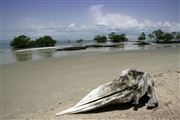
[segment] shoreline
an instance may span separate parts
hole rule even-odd
[[[65,41],[63,42],[67,44],[67,46],[66,44],[63,48],[62,45],[59,44],[54,46],[40,47],[25,48],[19,49],[15,49],[16,52],[21,51],[34,50],[49,49],[55,48],[56,49],[60,48],[61,49],[65,49],[71,47],[75,47],[71,44],[74,44],[75,46],[80,45],[82,47],[96,47],[97,44],[97,47],[115,47],[112,45],[115,45],[127,43],[136,43],[133,45],[139,45],[137,44],[141,41],[136,40],[133,40],[124,42],[114,43],[109,41],[104,43],[102,42],[103,43],[99,42],[101,43],[94,42],[93,40],[90,40],[90,41],[79,43],[75,41],[71,41],[73,42],[69,43],[69,46],[67,43],[69,42],[65,42]],[[141,42],[146,43],[141,45],[150,45],[154,43],[159,44],[173,44],[177,43],[176,44],[180,43],[180,40],[176,40],[164,42],[165,41],[158,41],[153,40],[149,41],[142,41]],[[91,42],[91,44],[86,44],[89,42]],[[9,48],[10,49],[11,49],[10,45]],[[61,42],[63,41],[58,41]],[[8,41],[7,43],[9,43]]]
[[[80,45],[78,44],[83,44],[85,43],[76,43],[76,45],[69,45],[71,44],[64,46],[58,45],[46,47],[37,47],[31,48],[17,49],[13,50],[16,52],[29,51],[39,50],[54,49],[57,51],[69,51],[84,50],[88,48],[94,48],[109,47],[118,47],[120,45],[124,45],[124,43],[135,43],[131,45],[152,45],[153,43],[158,44],[163,44],[161,45],[166,44],[170,45],[172,44],[176,44],[180,43],[180,41],[171,41],[167,42],[157,41],[153,41],[149,42],[145,41],[139,42],[141,41],[127,41],[129,42],[113,43],[109,42],[105,43],[92,43],[88,45],[85,44],[85,45]]]

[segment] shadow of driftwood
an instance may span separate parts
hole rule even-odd
[[[133,102],[133,101],[127,103],[115,104],[107,106],[94,110],[87,112],[82,113],[85,114],[98,113],[111,111],[120,110],[127,110],[133,107],[135,109],[133,110],[138,110],[138,108],[140,108],[144,106],[146,106],[144,105],[148,102],[149,98],[146,94],[145,96],[143,96],[140,100],[138,105],[134,105]]]

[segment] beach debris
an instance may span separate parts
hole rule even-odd
[[[129,102],[133,100],[134,104],[139,104],[139,100],[142,96],[147,95],[149,98],[148,102],[146,105],[151,108],[154,107],[156,107],[158,105],[158,101],[154,88],[154,82],[151,78],[149,74],[147,72],[143,72],[135,69],[127,69],[123,71],[122,72],[119,79],[116,79],[112,81],[101,85],[95,89],[93,90],[81,100],[74,106],[68,109],[63,111],[56,114],[57,116],[65,114],[69,114],[85,112],[99,108],[105,106],[112,104],[121,103],[125,103]]]

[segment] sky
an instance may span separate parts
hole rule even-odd
[[[27,35],[35,39],[38,37],[45,35],[50,35],[54,38],[58,40],[72,40],[83,39],[88,40],[93,39],[94,36],[98,34],[102,35],[106,35],[111,32],[124,33],[128,36],[132,37],[137,35],[141,32],[149,33],[159,28],[165,31],[169,32],[176,31],[180,32],[180,0],[1,0],[1,29],[0,33],[3,40],[9,40],[16,36],[23,34]]]

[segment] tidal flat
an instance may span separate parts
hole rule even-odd
[[[179,77],[180,73],[179,70],[180,66],[179,65],[180,51],[179,47],[159,47],[161,48],[142,50],[110,51],[89,51],[79,52],[78,54],[59,57],[54,57],[37,61],[15,62],[17,63],[6,64],[2,65],[2,103],[2,108],[3,118],[8,120],[13,119],[17,120],[22,119],[69,119],[75,120],[76,119],[137,119],[144,118],[148,119],[152,118],[161,119],[179,119],[180,115],[179,106],[180,108],[178,89],[179,91]],[[132,106],[125,109],[121,109],[121,106],[116,105],[101,109],[93,113],[85,114],[68,115],[57,117],[54,114],[72,106],[93,89],[99,85],[118,78],[121,71],[127,68],[134,68],[149,72],[155,81],[155,87],[160,103],[158,107],[148,111],[144,105],[138,111],[134,111]]]

